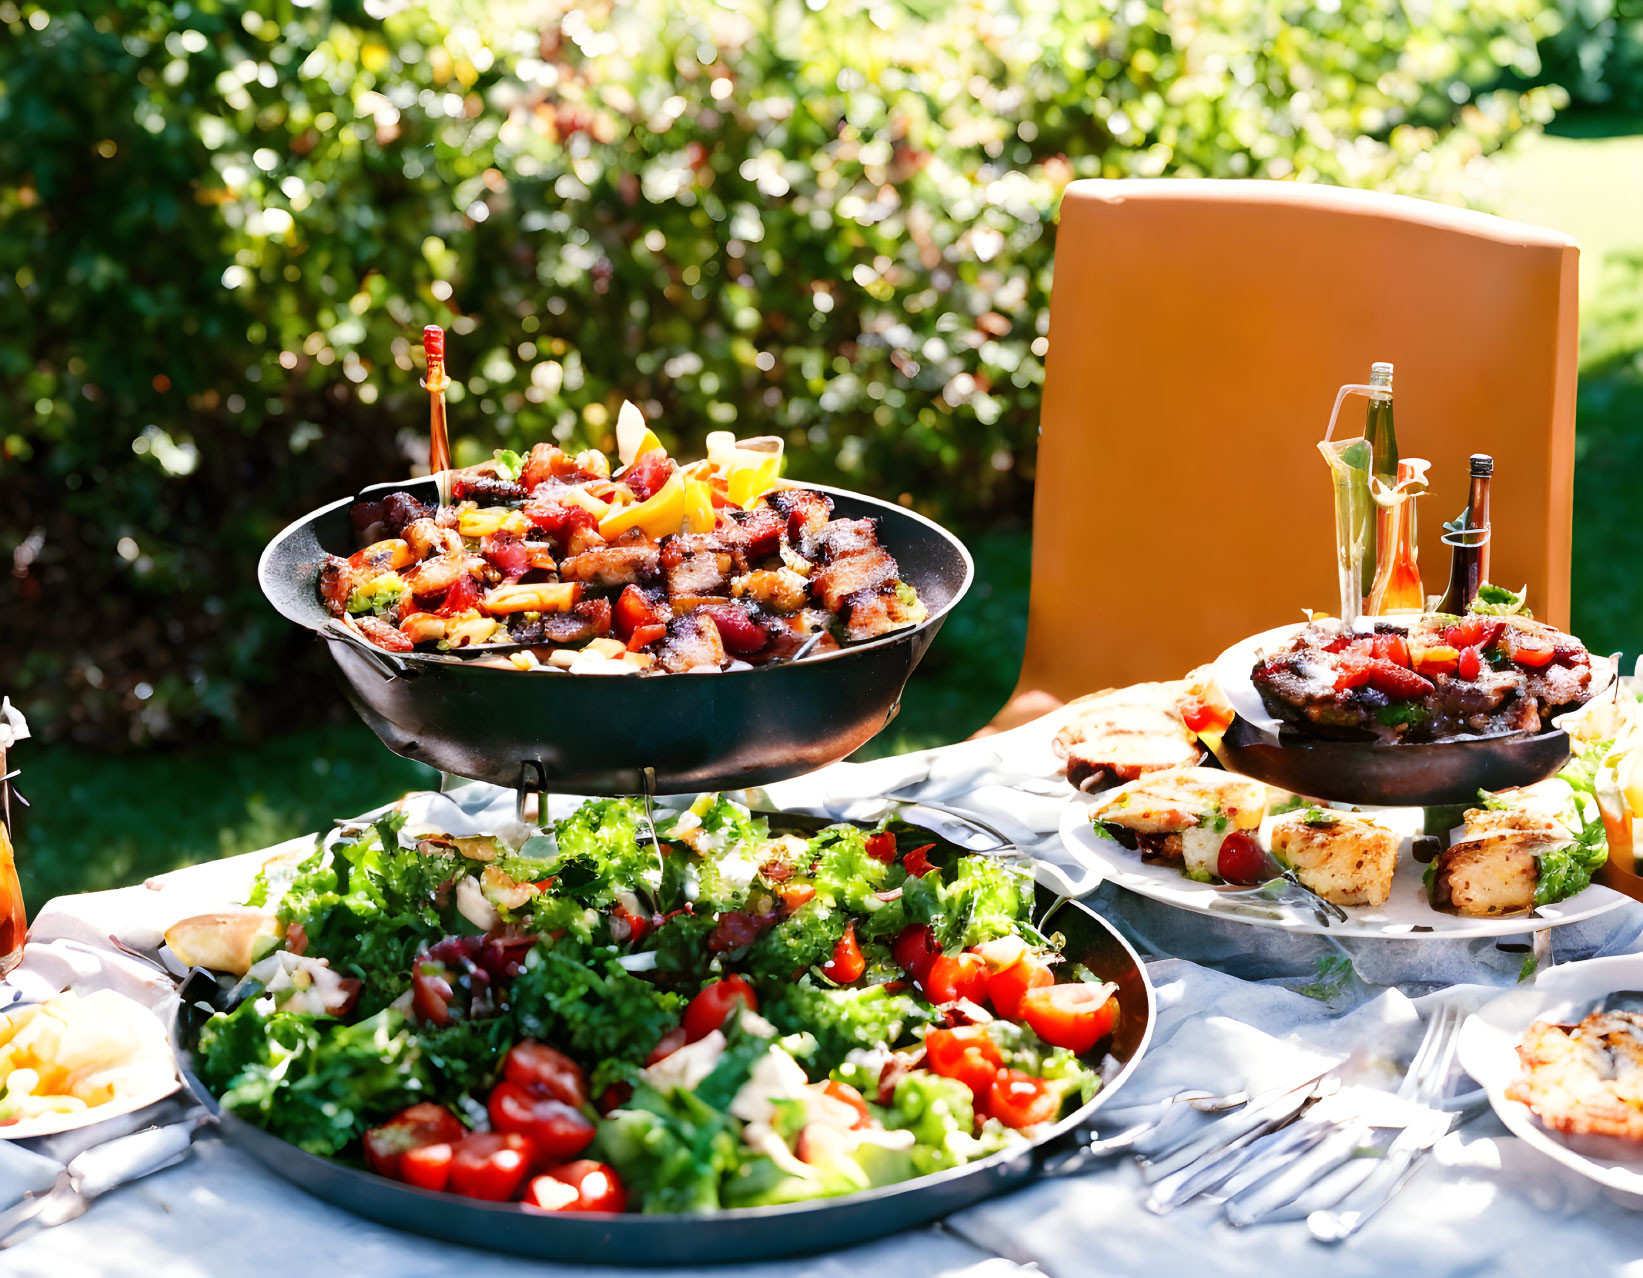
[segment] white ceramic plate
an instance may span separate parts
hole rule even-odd
[[[1100,872],[1104,878],[1141,895],[1186,910],[1258,926],[1343,937],[1446,940],[1517,935],[1587,919],[1626,903],[1627,896],[1596,884],[1571,897],[1538,910],[1534,915],[1487,919],[1465,918],[1434,910],[1428,903],[1422,879],[1425,867],[1413,859],[1409,846],[1421,815],[1419,809],[1378,809],[1369,814],[1404,835],[1389,900],[1381,907],[1346,907],[1348,921],[1322,926],[1308,909],[1278,903],[1228,899],[1220,887],[1191,880],[1172,867],[1146,863],[1091,824],[1091,811],[1098,797],[1079,795],[1069,802],[1062,816],[1061,838],[1071,854]]]
[[[1522,1076],[1516,1048],[1527,1028],[1538,1019],[1567,1023],[1580,1020],[1595,1002],[1619,990],[1643,990],[1643,955],[1625,955],[1563,964],[1543,971],[1531,985],[1512,991],[1490,1002],[1466,1021],[1459,1042],[1460,1064],[1484,1087],[1499,1118],[1516,1135],[1547,1156],[1615,1192],[1611,1195],[1629,1206],[1643,1209],[1643,1146],[1615,1138],[1570,1136],[1544,1126],[1526,1104],[1507,1098],[1505,1089]]]

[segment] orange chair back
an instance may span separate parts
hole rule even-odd
[[[1465,508],[1469,454],[1494,455],[1492,579],[1514,589],[1527,583],[1536,616],[1568,624],[1577,331],[1577,245],[1561,233],[1406,197],[1290,182],[1168,180],[1072,182],[1061,205],[1036,484],[1030,622],[1019,694],[1037,690],[1065,700],[1100,687],[1179,676],[1245,636],[1300,618],[1304,607],[1338,611],[1330,478],[1317,450],[1339,385],[1367,382],[1372,361],[1395,362],[1395,417],[1401,455],[1430,459],[1432,488],[1419,504],[1421,567],[1427,594],[1442,593],[1450,571],[1440,525]],[[1366,400],[1354,396],[1342,410],[1341,430],[1362,433]]]

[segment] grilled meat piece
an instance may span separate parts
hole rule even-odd
[[[611,628],[612,608],[608,600],[600,598],[582,599],[569,611],[561,613],[544,613],[535,623],[517,623],[509,634],[515,641],[530,643],[548,643],[562,645],[582,644],[609,633]],[[528,631],[529,637],[522,637],[522,631]]]
[[[414,521],[434,516],[435,508],[427,505],[405,492],[395,492],[376,502],[357,502],[350,508],[350,518],[361,540],[368,542],[402,536],[405,529]]]
[[[421,559],[440,553],[460,553],[463,548],[461,537],[455,530],[440,527],[432,517],[424,516],[413,521],[404,528],[402,536],[416,556]]]
[[[777,489],[766,496],[767,503],[787,520],[786,534],[789,541],[805,558],[815,559],[818,552],[816,539],[829,521],[833,507],[831,499],[816,491],[805,489]]]
[[[875,547],[831,562],[817,570],[811,577],[811,594],[822,607],[831,612],[839,612],[852,597],[893,585],[897,578],[898,568],[894,558],[884,549]]]
[[[346,615],[346,603],[354,588],[353,573],[347,560],[333,555],[327,555],[320,567],[319,578],[319,587],[321,598],[331,615],[339,618]]]
[[[835,519],[828,523],[814,539],[825,563],[878,547],[877,521],[869,518],[855,520]]]
[[[720,670],[728,659],[718,628],[711,619],[692,614],[678,617],[668,623],[667,632],[656,653],[657,665],[671,673],[682,673],[700,669]]]
[[[848,639],[857,642],[868,640],[922,622],[928,615],[926,607],[918,599],[906,600],[898,592],[881,590],[877,593],[860,594],[854,597],[849,604],[845,620],[845,628]]]
[[[732,512],[732,518],[743,535],[743,552],[748,562],[756,562],[777,555],[780,550],[781,539],[788,526],[788,518],[775,509],[767,508]]]
[[[612,587],[643,583],[657,576],[660,570],[660,557],[656,546],[641,544],[607,546],[586,550],[563,559],[559,567],[560,576],[567,581],[580,581],[593,586]]]
[[[676,534],[662,540],[660,562],[670,597],[724,595],[728,593],[732,576],[738,569],[736,552],[718,534]]]
[[[1065,762],[1068,781],[1080,790],[1091,791],[1105,783],[1133,781],[1145,773],[1199,764],[1205,756],[1195,733],[1188,729],[1182,717],[1181,704],[1190,693],[1187,680],[1145,683],[1078,698],[1066,707],[1064,720],[1054,740],[1054,749]]]
[[[808,601],[809,584],[804,577],[786,568],[757,570],[737,579],[732,586],[732,595],[749,599],[762,608],[781,615],[787,615],[800,611]]]
[[[453,503],[472,499],[483,505],[498,505],[525,499],[528,494],[527,489],[519,483],[491,475],[457,472],[452,476],[451,491]]]
[[[1530,1026],[1517,1050],[1526,1075],[1507,1089],[1507,1096],[1530,1107],[1545,1125],[1573,1135],[1603,1135],[1643,1142],[1643,1016],[1633,1012],[1597,1010],[1587,1015],[1578,1025],[1561,1025],[1539,1020]]]
[[[1132,837],[1144,860],[1181,866],[1188,873],[1216,876],[1220,845],[1229,832],[1256,830],[1264,816],[1268,799],[1265,785],[1211,768],[1187,767],[1145,776],[1106,793],[1091,814],[1094,822]]]
[[[579,467],[573,458],[553,444],[538,443],[531,450],[522,468],[519,484],[527,491],[534,494],[539,486],[552,480],[571,478],[578,473]]]

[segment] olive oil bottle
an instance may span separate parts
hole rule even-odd
[[[1376,361],[1372,367],[1364,436],[1372,450],[1371,477],[1379,479],[1389,489],[1397,482],[1399,455],[1394,422],[1393,399],[1393,363]],[[1393,537],[1390,512],[1383,509],[1376,512],[1375,523],[1362,567],[1362,593],[1367,598],[1373,590],[1381,546]]]

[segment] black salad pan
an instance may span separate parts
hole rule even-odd
[[[332,622],[315,589],[324,553],[350,554],[355,547],[348,511],[354,501],[402,491],[432,502],[436,483],[427,478],[375,486],[315,511],[285,528],[264,550],[257,569],[261,589],[278,612],[325,639],[355,709],[390,750],[446,772],[512,788],[583,794],[683,793],[748,788],[802,774],[845,757],[881,730],[896,712],[903,688],[948,614],[971,585],[974,564],[960,541],[931,520],[890,503],[824,485],[838,516],[878,518],[880,542],[897,558],[902,578],[917,589],[930,615],[917,626],[821,655],[753,669],[692,675],[614,676],[500,669],[438,654],[384,652]]]
[[[219,1119],[223,1135],[277,1174],[317,1198],[384,1225],[446,1241],[562,1263],[655,1266],[766,1260],[843,1248],[927,1223],[1045,1176],[1076,1172],[1092,1116],[1130,1078],[1149,1044],[1155,1021],[1155,996],[1143,962],[1112,926],[1080,902],[1068,901],[1045,920],[1046,930],[1063,934],[1065,956],[1117,985],[1121,1010],[1097,1096],[1028,1143],[946,1171],[860,1193],[781,1206],[726,1210],[711,1214],[534,1213],[515,1205],[492,1203],[414,1188],[307,1152],[224,1111],[192,1074],[190,1056],[202,1018],[184,1017],[178,1031],[185,1076],[195,1092]],[[1038,911],[1052,910],[1058,898],[1039,887]]]

